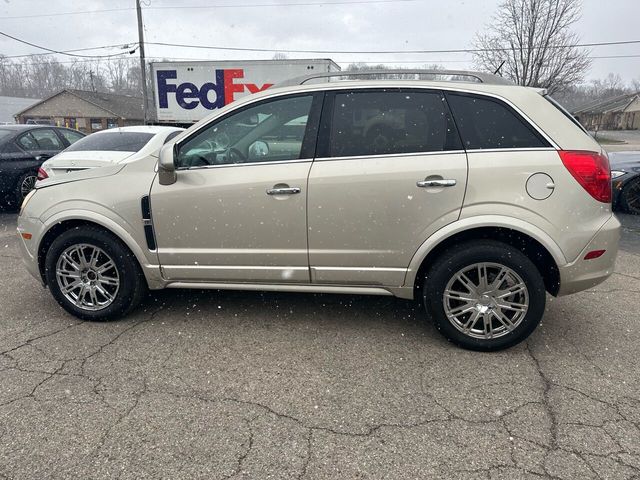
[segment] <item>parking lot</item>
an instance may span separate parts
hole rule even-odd
[[[391,478],[636,478],[640,473],[640,336],[640,220],[623,215],[624,236],[614,275],[605,283],[589,291],[557,299],[549,297],[545,320],[527,342],[504,352],[487,354],[464,351],[446,343],[414,304],[394,298],[220,291],[166,291],[152,294],[142,308],[122,322],[82,323],[61,310],[49,294],[26,272],[19,257],[15,212],[0,215],[0,478],[326,478]]]

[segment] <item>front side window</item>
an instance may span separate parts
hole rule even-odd
[[[65,149],[60,139],[53,130],[49,129],[38,129],[31,132],[33,137],[36,141],[38,145],[41,150],[50,150],[55,151]]]
[[[500,101],[481,96],[455,93],[447,93],[446,97],[453,114],[463,142],[466,149],[493,149],[516,148],[538,148],[550,146],[546,140],[527,123],[516,112]]]
[[[356,91],[347,93],[336,93],[335,98],[329,138],[329,153],[330,157],[361,156],[429,152],[460,149],[460,142],[450,117],[445,101],[439,92],[404,91]]]
[[[180,145],[176,158],[176,165],[180,168],[215,165],[295,160],[300,159],[309,116],[313,99],[312,94],[267,101],[258,105],[243,109],[209,125]]]

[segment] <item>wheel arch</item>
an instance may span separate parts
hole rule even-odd
[[[460,228],[444,228],[423,244],[413,257],[405,279],[405,285],[412,288],[416,299],[416,292],[421,292],[426,271],[433,261],[444,251],[456,245],[473,240],[488,239],[499,241],[518,249],[530,258],[538,269],[544,281],[546,290],[555,297],[558,293],[560,288],[560,279],[559,266],[566,264],[566,259],[557,245],[542,231],[536,232],[536,226],[531,229],[518,228],[521,221],[514,219],[508,223],[468,225]]]
[[[49,218],[46,222],[44,232],[37,246],[37,254],[38,270],[44,282],[45,261],[46,255],[54,240],[65,231],[83,226],[92,226],[103,230],[113,235],[120,240],[133,255],[144,274],[148,285],[150,289],[161,288],[165,283],[161,278],[159,266],[151,261],[135,240],[125,229],[113,221],[94,212],[76,212],[72,214],[65,212],[64,218],[57,215]]]

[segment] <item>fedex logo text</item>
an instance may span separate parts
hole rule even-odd
[[[215,69],[215,82],[207,82],[199,87],[190,82],[186,82],[178,84],[169,81],[177,79],[177,70],[157,70],[157,84],[159,104],[159,108],[168,108],[168,94],[175,94],[176,102],[183,108],[189,110],[193,109],[200,105],[209,110],[220,108],[234,100],[234,95],[246,92],[255,93],[268,88],[274,84],[266,83],[261,86],[251,83],[235,83],[235,80],[244,78],[244,69]]]

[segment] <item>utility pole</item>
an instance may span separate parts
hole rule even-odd
[[[144,38],[142,18],[142,12],[140,2],[140,0],[136,0],[137,20],[138,25],[139,47],[140,61],[143,103],[143,114],[144,124],[147,124],[148,115],[147,108],[147,90],[145,57],[144,44]]]

